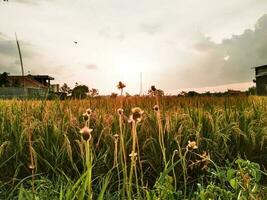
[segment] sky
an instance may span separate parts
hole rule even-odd
[[[245,89],[253,85],[254,71],[252,67],[267,64],[267,0],[261,0],[155,0],[37,0],[9,0],[8,2],[0,1],[0,73],[6,71],[12,74],[21,74],[20,65],[15,40],[15,32],[17,33],[21,46],[26,74],[48,74],[56,79],[52,82],[61,84],[66,83],[72,87],[77,83],[87,85],[91,88],[97,88],[101,94],[109,94],[113,92],[117,92],[116,85],[118,81],[123,81],[126,85],[126,91],[132,94],[139,93],[140,87],[140,76],[142,72],[143,92],[147,92],[150,86],[154,85],[168,93],[176,94],[183,90],[212,91],[219,91],[227,89]]]

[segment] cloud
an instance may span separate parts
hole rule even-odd
[[[11,73],[16,73],[14,74],[20,73],[20,66],[18,50],[17,48],[16,41],[14,40],[9,39],[7,36],[2,33],[0,33],[0,72],[5,71]],[[24,41],[20,41],[20,45],[22,53],[23,60],[26,59],[31,59],[35,54],[34,46]]]
[[[3,62],[1,59],[0,64],[0,73],[7,72],[11,74],[20,74],[21,72],[21,70],[19,60],[17,60],[13,62],[7,63],[9,62]]]
[[[15,40],[7,39],[6,38],[8,37],[3,34],[0,34],[0,54],[11,57],[16,57],[18,56],[18,52],[17,45]],[[23,57],[31,57],[33,54],[33,50],[32,52],[33,45],[24,41],[19,41],[20,46]]]
[[[125,35],[124,34],[120,32],[116,32],[112,31],[110,27],[103,27],[103,28],[99,30],[98,34],[102,37],[110,39],[119,40],[121,41],[125,39]]]
[[[153,35],[161,31],[162,27],[161,25],[157,24],[140,24],[140,27],[141,31],[142,31],[150,35]]]
[[[200,87],[210,85],[216,85],[249,81],[252,81],[254,74],[252,67],[267,64],[267,15],[263,15],[257,22],[254,30],[247,29],[240,35],[233,35],[232,38],[223,40],[222,43],[214,43],[208,38],[201,35],[198,40],[194,45],[194,50],[191,54],[194,59],[184,71],[183,69],[182,76],[188,78],[192,84],[187,85],[187,87],[195,87],[197,83]]]
[[[15,2],[20,3],[26,4],[37,5],[40,3],[40,0],[36,1],[38,0],[15,0]]]
[[[4,34],[4,33],[0,32],[0,40],[2,38],[3,39],[8,37]]]
[[[98,69],[98,66],[95,64],[89,64],[84,66],[86,67],[85,68],[90,70],[94,70]]]

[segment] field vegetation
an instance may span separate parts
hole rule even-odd
[[[97,97],[84,100],[59,100],[45,101],[0,100],[0,199],[146,199],[150,200],[163,199],[267,199],[266,183],[267,151],[267,97],[228,96],[218,97],[162,97],[155,95],[151,97]]]

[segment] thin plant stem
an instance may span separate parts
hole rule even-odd
[[[114,141],[115,145],[114,143],[115,147],[114,152],[114,159],[113,168],[116,168],[117,169],[118,181],[118,191],[120,191],[120,175],[118,163],[118,140],[119,139],[115,138],[115,143]]]
[[[120,137],[120,157],[123,173],[123,184],[122,199],[125,199],[125,190],[129,190],[127,188],[128,175],[127,177],[127,159],[125,149],[124,139],[123,132],[122,119],[122,115],[119,115],[119,123],[120,135],[119,139]]]
[[[90,147],[90,142],[88,139],[86,142],[85,140],[86,152],[86,162],[87,170],[88,186],[87,190],[88,194],[88,200],[91,200],[92,198],[92,190],[91,186],[92,174],[92,157],[91,152],[92,154]]]
[[[32,181],[32,190],[33,200],[35,197],[35,184],[34,186],[35,178],[35,167],[34,163],[33,150],[31,136],[31,132],[28,137],[29,147],[30,158],[31,164]]]
[[[174,187],[176,191],[177,188],[177,183],[175,171],[175,167],[172,168],[174,180]],[[174,158],[176,154],[176,150],[177,151],[176,149],[173,153],[171,163],[172,161],[172,167],[174,164]]]
[[[183,177],[184,179],[184,199],[186,199],[187,187],[187,172],[186,161],[186,157],[188,150],[187,148],[183,156],[182,151],[182,150],[178,141],[177,140],[178,148],[179,156],[182,162]]]
[[[164,164],[165,167],[167,164],[166,155],[166,151],[165,153],[166,149],[165,148],[164,133],[162,124],[160,111],[159,109],[156,114],[158,127],[159,137],[158,135],[159,139],[159,142],[163,158]]]
[[[140,167],[141,179],[141,184],[144,185],[143,178],[143,170],[141,160],[140,151],[138,139],[137,132],[135,132],[136,140],[137,153],[139,166]]]
[[[134,120],[132,122],[132,136],[133,140],[132,145],[132,150],[131,154],[132,154],[131,161],[130,172],[129,177],[129,181],[128,188],[129,186],[128,193],[128,199],[129,199],[133,198],[131,197],[132,187],[132,182],[133,172],[135,164],[134,155],[136,147],[136,124]]]
[[[139,188],[138,180],[137,169],[136,164],[135,162],[134,168],[136,183],[136,187],[138,199],[141,199],[141,196]],[[136,158],[135,161],[136,163]]]

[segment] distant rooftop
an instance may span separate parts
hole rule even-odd
[[[30,74],[23,77],[31,77],[36,78],[39,79],[37,78],[41,79],[52,80],[56,80],[52,77],[47,75],[32,75]],[[22,77],[22,75],[9,75],[9,77],[12,77],[10,78],[15,77]]]
[[[252,67],[252,69],[261,68],[267,67],[267,65],[260,65],[262,66]]]

